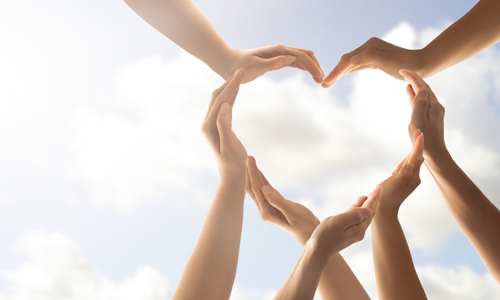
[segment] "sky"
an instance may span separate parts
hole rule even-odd
[[[218,182],[216,164],[199,129],[212,91],[224,82],[205,65],[183,51],[144,22],[123,1],[20,1],[0,1],[0,296],[0,300],[35,299],[136,299],[147,300],[170,299],[195,243]],[[369,70],[344,77],[330,89],[323,89],[306,74],[293,68],[270,73],[241,87],[234,111],[234,130],[268,179],[286,198],[307,205],[320,219],[342,212],[359,196],[367,193],[388,176],[410,149],[407,127],[411,111],[405,91],[406,84],[378,71]],[[235,48],[252,48],[280,43],[313,50],[327,74],[343,55],[375,36],[402,47],[420,49],[472,7],[476,1],[255,1],[197,0],[197,4],[223,36]],[[494,129],[500,127],[500,49],[498,45],[427,80],[446,110],[445,127],[446,142],[454,158],[494,204],[500,206],[500,138]],[[420,279],[430,299],[499,300],[500,290],[452,218],[428,172],[422,168],[422,184],[403,204],[400,216]],[[238,270],[232,300],[271,299],[300,257],[301,247],[285,232],[261,221],[254,203],[247,196]],[[372,298],[377,300],[369,231],[364,240],[341,252]]]

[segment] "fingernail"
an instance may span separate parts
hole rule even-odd
[[[411,172],[412,172],[415,167],[415,165],[413,164],[409,164],[405,166],[405,169]]]
[[[265,196],[270,196],[272,192],[272,189],[266,186],[263,186],[261,189],[261,190]]]
[[[363,208],[363,212],[365,216],[367,216],[371,215],[372,211],[372,209],[368,208]]]
[[[350,62],[356,64],[360,62],[360,60],[359,55],[354,55],[356,56],[351,57]]]
[[[418,95],[423,96],[427,95],[427,89],[424,87],[420,89],[418,93]]]
[[[296,60],[296,57],[294,56],[288,56],[284,61],[283,65],[288,65],[292,63],[292,62]]]
[[[229,112],[229,104],[227,103],[223,103],[221,107],[220,112],[222,114],[228,114]]]

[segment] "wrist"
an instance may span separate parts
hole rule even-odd
[[[218,72],[217,73],[226,80],[234,74],[235,70],[239,68],[240,67],[238,62],[240,55],[243,50],[235,49],[228,45],[226,49],[223,54],[223,62],[222,62],[220,67],[220,71]]]
[[[435,71],[434,70],[435,66],[431,63],[429,63],[429,51],[427,47],[423,47],[425,48],[414,50],[415,52],[415,56],[416,56],[419,63],[418,69],[415,72],[423,78],[427,78],[433,75],[434,75]]]
[[[434,152],[425,151],[424,154],[425,161],[424,161],[427,166],[432,169],[437,171],[438,170],[449,168],[451,166],[455,164],[455,163],[450,153],[446,150],[442,151],[436,152]]]
[[[222,173],[221,171],[220,178],[220,184],[223,185],[228,185],[241,186],[239,185],[245,186],[246,182],[246,174],[245,170],[240,172],[230,172]]]

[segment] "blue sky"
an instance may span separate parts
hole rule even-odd
[[[1,125],[0,144],[0,224],[3,229],[0,241],[0,299],[18,299],[31,285],[20,276],[54,258],[36,251],[67,251],[69,257],[83,259],[101,275],[87,279],[98,287],[104,275],[118,291],[141,281],[134,276],[140,267],[150,266],[149,275],[160,283],[168,281],[172,292],[192,249],[217,183],[215,164],[198,128],[211,91],[223,82],[204,65],[190,57],[139,18],[123,1],[53,1],[0,2],[0,80]],[[345,77],[329,90],[324,90],[297,69],[287,69],[270,73],[241,89],[235,119],[235,131],[275,184],[288,199],[304,203],[321,217],[346,210],[348,203],[388,176],[410,147],[405,131],[409,113],[403,83],[374,70]],[[384,37],[401,46],[418,47],[469,10],[475,1],[252,1],[195,1],[227,41],[235,48],[252,48],[280,43],[314,50],[326,74],[331,71],[343,53],[353,50],[372,36]],[[499,170],[500,139],[488,129],[499,126],[500,72],[500,48],[497,44],[491,50],[428,80],[447,109],[447,143],[464,169],[497,205]],[[433,182],[424,174],[424,182],[400,216],[424,284],[433,280],[444,285],[445,276],[434,278],[428,274],[456,274],[456,282],[482,280],[481,288],[491,293],[479,299],[496,299],[500,294],[492,285],[478,256],[451,219]],[[252,201],[246,201],[244,225],[235,299],[263,299],[266,292],[276,291],[293,267],[301,252],[299,245],[285,233],[261,221]],[[368,262],[370,258],[369,237],[345,255],[375,300]],[[281,126],[299,118],[305,131],[326,137],[303,148],[308,134],[299,134],[292,140]],[[453,297],[429,285],[430,297]],[[264,103],[280,117],[273,119],[261,112]],[[61,272],[78,273],[60,261]],[[376,103],[390,107],[396,114],[377,108]],[[64,284],[72,288],[81,283],[66,280]],[[57,293],[51,290],[46,299],[56,299]],[[473,273],[462,272],[460,265],[468,267]],[[474,299],[466,290],[462,299]],[[144,294],[143,299],[158,299]]]

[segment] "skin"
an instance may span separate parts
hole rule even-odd
[[[344,213],[326,218],[316,228],[304,247],[303,253],[297,264],[292,272],[281,287],[274,299],[292,300],[296,299],[301,300],[313,299],[322,274],[330,259],[343,249],[363,239],[365,232],[373,218],[376,207],[382,193],[382,187],[377,186],[370,195],[369,197],[362,196]],[[356,299],[354,298],[344,298],[347,299]]]
[[[299,244],[304,247],[314,231],[320,223],[314,214],[303,205],[287,200],[276,190],[271,185],[262,172],[258,169],[255,158],[249,156],[247,162],[247,177],[246,190],[257,206],[259,210],[261,218],[264,222],[274,225],[284,230],[296,239]],[[328,262],[321,275],[318,287],[321,297],[325,300],[348,299],[355,299],[359,300],[370,299],[368,295],[348,265],[339,253],[335,253]]]
[[[312,51],[280,45],[266,47],[247,50],[234,49],[227,43],[193,2],[189,0],[125,0],[125,3],[154,28],[179,46],[205,63],[224,79],[228,79],[238,68],[245,68],[245,75],[241,83],[247,83],[261,76],[267,72],[287,67],[299,68],[310,73],[314,80],[318,83],[323,82],[324,74],[320,67],[319,63]]]
[[[385,189],[377,208],[372,224],[372,245],[377,288],[379,299],[401,299],[416,300],[427,299],[414,267],[410,251],[402,228],[398,219],[398,212],[403,201],[420,185],[419,171],[423,162],[424,136],[419,130],[414,130],[413,135],[413,147],[408,157],[404,159],[390,177],[380,184]]]
[[[444,139],[444,108],[438,101],[435,95],[425,81],[413,71],[401,70],[401,74],[409,84],[407,90],[412,108],[412,115],[409,127],[410,131],[416,128],[420,129],[425,135],[426,139],[424,146],[425,165],[429,170],[438,186],[447,206],[458,225],[478,253],[488,270],[496,281],[500,284],[500,211],[480,190],[455,162],[447,149]]]
[[[347,74],[366,69],[379,69],[398,79],[404,79],[399,73],[400,68],[412,70],[422,77],[426,78],[463,61],[488,48],[500,41],[500,19],[498,15],[500,11],[500,0],[480,0],[470,11],[444,31],[423,49],[411,50],[395,46],[377,38],[372,38],[358,48],[343,55],[340,61],[332,71],[325,79],[321,85],[325,88],[329,87],[342,77]]]
[[[220,175],[220,181],[214,198],[205,220],[199,237],[195,247],[186,265],[177,289],[173,297],[174,300],[203,299],[229,299],[236,274],[243,221],[243,208],[245,192],[246,172],[245,161],[247,157],[246,150],[231,129],[232,109],[244,72],[238,69],[232,77],[213,93],[207,114],[202,126],[202,130],[207,141],[213,150],[217,163]]]

